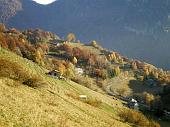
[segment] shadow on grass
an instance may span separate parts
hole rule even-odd
[[[130,80],[129,83],[129,87],[132,89],[133,93],[141,93],[146,92],[153,93],[155,90],[155,88],[150,87],[142,82],[143,81],[135,80]]]

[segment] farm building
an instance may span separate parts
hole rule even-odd
[[[59,77],[61,76],[61,73],[57,70],[53,70],[47,73],[49,74],[47,75]]]

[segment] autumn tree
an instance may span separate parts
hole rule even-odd
[[[93,40],[90,45],[94,47],[97,47],[98,45],[96,41],[94,40]]]
[[[128,77],[129,76],[129,72],[127,71],[125,71],[124,74],[125,77]]]
[[[154,78],[158,79],[159,77],[159,75],[157,71],[152,71],[152,73],[151,73],[153,77]]]
[[[14,51],[17,55],[22,56],[23,56],[19,47],[16,47]]]
[[[4,24],[0,24],[0,32],[4,32],[6,28]]]
[[[75,66],[70,62],[69,61],[66,65],[66,69],[64,75],[66,77],[72,79],[75,75]]]
[[[59,64],[57,70],[61,73],[59,74],[64,75],[65,71],[66,71],[66,67],[62,64]]]
[[[148,69],[145,69],[144,71],[144,75],[146,79],[147,79],[150,73]]]
[[[43,64],[44,54],[41,48],[38,48],[35,53],[35,58],[36,62],[43,65],[44,63]]]
[[[117,59],[116,54],[117,53],[113,52],[112,53],[108,55],[108,60],[111,61],[117,62]]]
[[[73,57],[72,62],[73,64],[77,64],[78,61],[76,57]]]
[[[134,63],[133,61],[131,65],[133,70],[137,70],[138,68],[136,62],[134,60]]]
[[[91,56],[88,60],[87,64],[88,62],[88,65],[93,66],[95,65],[95,61],[96,61],[95,57]]]
[[[103,79],[103,80],[107,78],[108,75],[107,70],[103,69],[95,69],[91,70],[92,72],[92,76],[95,77]]]
[[[77,57],[81,58],[82,56],[82,50],[80,48],[76,47],[74,47],[72,53],[75,57]]]
[[[146,103],[150,108],[154,100],[154,95],[146,92],[142,93],[144,94]]]
[[[120,68],[121,67],[117,66],[114,68],[114,72],[115,76],[118,76],[121,72]]]
[[[120,64],[124,65],[124,61],[123,58],[120,58],[119,61]]]
[[[118,94],[122,96],[124,96],[127,91],[127,88],[123,87],[125,88],[121,88],[117,89]]]
[[[6,38],[4,34],[5,33],[0,32],[0,43],[3,48],[8,48],[8,46]]]
[[[12,51],[14,51],[16,47],[17,39],[12,37],[7,37],[6,40],[7,40],[8,48]]]
[[[36,60],[37,62],[41,61],[42,57],[40,51],[38,49],[35,54]]]
[[[67,41],[69,42],[77,40],[76,39],[76,38],[75,34],[71,33],[70,32],[67,36]]]
[[[71,56],[73,56],[73,48],[70,44],[66,43],[68,44],[61,44],[60,47],[59,45],[57,49],[62,50],[64,50],[66,53],[66,55]]]

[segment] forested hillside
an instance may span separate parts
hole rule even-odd
[[[51,88],[46,90],[53,94],[56,94],[58,87],[66,92],[62,93],[77,101],[82,101],[79,97],[79,95],[89,96],[88,98],[84,103],[88,104],[97,108],[111,111],[116,110],[116,114],[120,117],[121,121],[127,122],[131,125],[135,124],[141,126],[156,126],[154,122],[146,122],[147,120],[141,113],[147,111],[153,113],[155,117],[161,116],[163,120],[165,111],[169,111],[169,95],[170,73],[157,68],[150,64],[137,60],[130,59],[122,55],[117,52],[108,50],[99,45],[97,41],[93,40],[88,44],[84,44],[76,39],[76,34],[70,33],[63,39],[52,33],[38,29],[30,29],[22,31],[12,28],[6,28],[2,23],[0,26],[0,38],[1,50],[0,75],[3,85],[6,78],[8,87],[9,91],[12,84],[16,91],[18,86],[20,84],[39,90],[42,88]],[[139,108],[140,112],[128,108],[128,102],[131,98],[135,98],[138,102],[140,106]],[[125,119],[125,116],[132,115],[137,117],[130,119]],[[119,105],[121,108],[121,112],[117,112]],[[63,97],[63,95],[58,92],[57,96]],[[136,119],[143,119],[144,122],[139,121]],[[96,96],[100,93],[101,98]],[[54,86],[56,90],[51,90]],[[114,95],[113,99],[109,98]],[[87,91],[91,91],[90,93],[86,93]],[[109,104],[109,108],[106,104]],[[117,116],[112,119],[116,119]],[[52,85],[59,84],[56,86]]]

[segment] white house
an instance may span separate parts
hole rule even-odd
[[[81,68],[75,68],[76,74],[82,75],[84,72],[85,71]]]
[[[128,107],[134,109],[135,110],[139,110],[139,105],[137,101],[138,100],[136,100],[132,98],[128,103]]]
[[[136,101],[136,103],[134,103],[133,109],[138,110],[139,110],[139,105]]]
[[[136,103],[137,103],[137,100],[136,100],[132,98],[131,101],[131,102]]]

